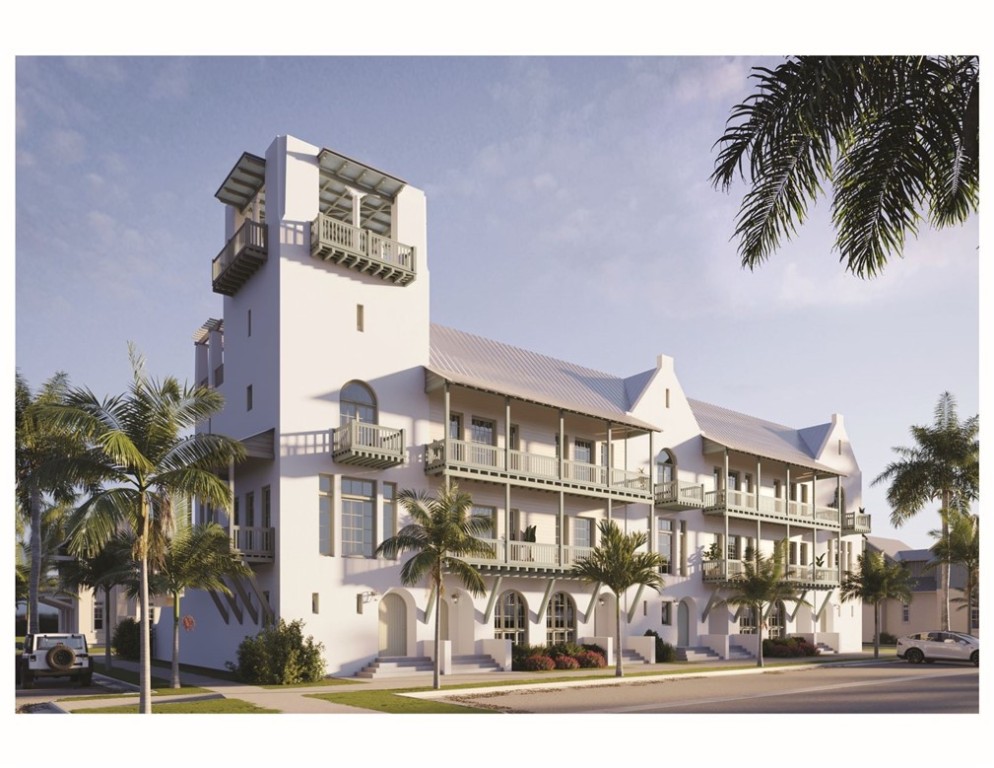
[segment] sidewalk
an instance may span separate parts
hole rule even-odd
[[[624,666],[625,678],[588,679],[612,673],[610,668],[571,671],[567,680],[540,681],[540,673],[530,672],[478,673],[442,676],[442,691],[430,690],[409,694],[418,698],[440,698],[451,695],[464,695],[482,692],[499,684],[502,690],[538,689],[642,683],[674,677],[754,674],[773,671],[782,672],[784,667],[801,669],[832,663],[856,663],[873,661],[872,653],[839,654],[828,661],[812,662],[808,659],[768,659],[764,668],[758,668],[754,662],[724,661],[709,663],[632,664]],[[220,697],[240,699],[270,710],[295,714],[322,713],[361,714],[383,714],[378,712],[338,704],[311,697],[314,693],[429,688],[432,684],[432,673],[422,673],[371,680],[348,678],[349,682],[332,686],[266,688],[217,679],[192,673],[182,673],[183,684],[207,689],[210,693],[188,694],[153,693],[153,702],[201,700]],[[135,697],[117,697],[112,700],[114,704],[138,704],[137,687],[99,674],[94,674],[94,681],[117,692],[134,691]],[[65,713],[109,705],[108,699],[60,700],[54,707]],[[115,659],[115,667],[137,671],[138,663]],[[521,686],[508,685],[515,680],[523,681]],[[445,690],[475,684],[479,687]]]

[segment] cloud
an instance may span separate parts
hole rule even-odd
[[[189,96],[192,82],[192,64],[187,58],[174,58],[166,61],[165,65],[158,69],[149,89],[149,97],[154,100],[173,101],[185,100]]]
[[[124,82],[127,78],[126,69],[122,64],[121,60],[110,57],[68,57],[63,60],[67,68],[89,80],[118,84]]]
[[[49,133],[45,138],[44,148],[55,162],[61,164],[77,164],[85,159],[85,139],[81,133],[68,129],[57,129]]]

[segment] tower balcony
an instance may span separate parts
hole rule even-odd
[[[336,462],[371,468],[386,468],[404,463],[406,454],[404,430],[385,427],[375,424],[352,421],[334,431],[332,456]]]
[[[425,446],[425,472],[430,475],[449,474],[470,479],[489,479],[510,481],[518,485],[552,490],[565,489],[585,495],[622,497],[650,502],[649,480],[645,473],[567,460],[560,461],[557,457],[533,454],[517,450],[506,450],[495,446],[450,438],[436,441]]]
[[[212,262],[212,278],[213,292],[233,296],[245,283],[265,262],[268,256],[267,229],[265,225],[247,219]]]
[[[843,515],[842,522],[842,535],[861,534],[869,534],[871,531],[871,515],[867,514],[850,512]]]
[[[720,490],[705,492],[703,509],[704,513],[710,515],[732,515],[738,517],[758,518],[763,520],[815,527],[840,527],[840,514],[837,508],[817,506],[810,503],[760,495],[757,500],[757,494],[733,490]]]
[[[415,248],[371,231],[322,214],[311,223],[311,255],[402,286],[413,282],[416,276]]]
[[[654,506],[658,509],[677,511],[689,509],[701,509],[704,505],[704,486],[700,484],[694,484],[684,481],[674,480],[656,484]]]

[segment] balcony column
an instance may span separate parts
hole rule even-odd
[[[511,469],[511,458],[510,454],[511,448],[511,419],[510,398],[505,396],[504,421],[504,432],[505,456],[504,469],[508,473]]]
[[[836,535],[836,543],[840,548],[842,541],[842,526],[845,521],[845,513],[843,507],[842,485],[841,474],[837,478],[837,487],[836,491],[837,505],[839,513],[839,529]],[[837,574],[837,578],[840,584],[842,583],[843,565],[842,559],[840,556],[836,565]],[[856,521],[854,515],[854,530]]]
[[[755,492],[755,508],[757,512],[757,516],[761,512],[760,501],[761,475],[761,459],[757,456],[756,463],[756,476],[754,494]]]
[[[817,472],[815,471],[812,476],[812,490],[811,494],[812,516],[813,527],[812,530],[812,564],[811,562],[813,583],[817,584],[817,513],[816,498],[817,500],[816,488]]]
[[[505,522],[504,529],[505,529],[503,561],[507,564],[510,560],[511,522],[511,488],[510,481],[505,482]]]
[[[357,190],[353,189],[349,189],[348,191],[352,199],[352,225],[358,229],[361,225],[361,202],[364,195]]]
[[[443,407],[443,428],[444,432],[443,445],[443,482],[446,487],[448,486],[448,465],[451,459],[450,441],[451,439],[451,407],[450,384],[447,380],[444,384]]]
[[[564,493],[561,489],[558,495],[559,538],[558,545],[558,564],[561,568],[565,562],[564,558],[566,543],[565,545],[567,531],[565,525],[565,497]]]
[[[654,522],[654,507],[655,495],[654,497],[653,456],[654,434],[651,430],[648,434],[649,446],[648,475],[649,508],[648,509],[648,551],[651,552],[657,551],[659,543],[654,541],[655,537]]]
[[[605,452],[605,482],[608,488],[612,488],[612,476],[613,462],[612,451],[613,447],[612,438],[612,423],[606,422],[606,442],[607,448]]]
[[[561,482],[565,479],[564,468],[564,458],[566,450],[564,428],[564,414],[560,408],[558,415],[559,425],[559,429],[558,433],[559,437],[558,466],[558,478]]]
[[[790,468],[788,463],[785,467],[785,502],[784,507],[786,518],[786,537],[789,543],[790,535],[790,498],[791,494],[790,475]],[[789,555],[788,557],[788,567],[789,565]]]

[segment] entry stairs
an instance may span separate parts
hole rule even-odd
[[[356,678],[371,679],[430,673],[434,671],[434,662],[428,657],[378,657],[356,674]],[[462,674],[498,672],[502,669],[491,656],[482,654],[454,655],[452,659],[452,674]]]

